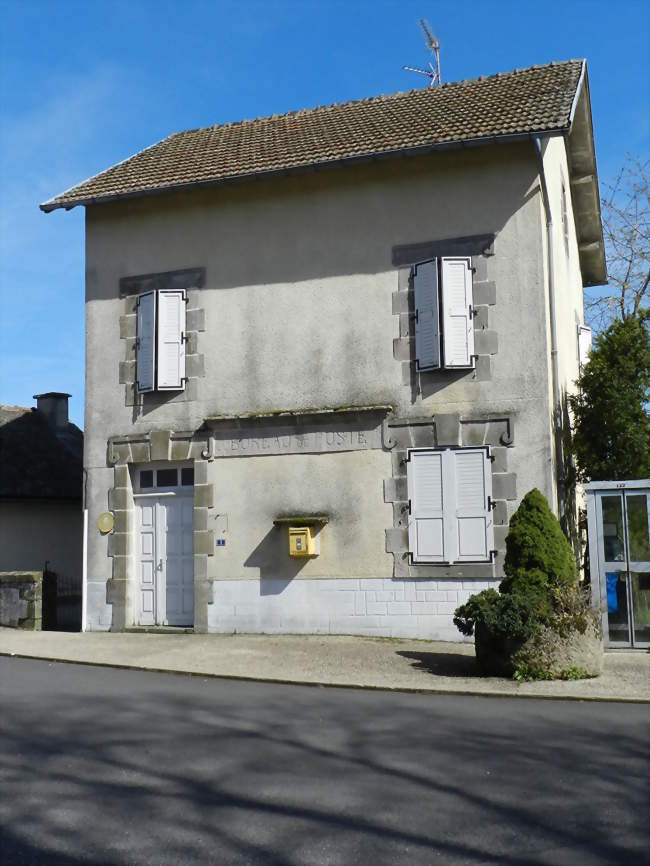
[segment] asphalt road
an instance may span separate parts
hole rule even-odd
[[[235,682],[0,658],[0,862],[1,866],[101,864],[276,864],[280,866],[414,864],[643,864],[649,862],[649,706],[641,705],[422,695]]]

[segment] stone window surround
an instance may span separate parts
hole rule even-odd
[[[395,418],[387,421],[386,447],[392,449],[392,477],[384,481],[384,501],[393,505],[393,526],[386,530],[386,551],[394,556],[394,578],[414,577],[427,578],[468,578],[495,579],[502,571],[509,516],[508,503],[517,499],[516,474],[508,471],[508,452],[514,444],[514,420],[511,415],[467,416],[452,413],[437,415],[431,418]],[[408,532],[407,454],[408,448],[470,447],[489,444],[492,458],[492,471],[494,535],[496,555],[491,563],[443,564],[410,562]]]
[[[114,470],[114,485],[108,492],[108,504],[115,517],[114,531],[109,535],[108,555],[112,557],[112,576],[107,583],[107,603],[114,605],[111,630],[121,630],[134,624],[133,592],[136,584],[135,551],[135,507],[130,470],[131,465],[158,462],[193,463],[194,471],[193,514],[194,568],[194,632],[206,633],[208,628],[207,605],[213,602],[212,582],[208,577],[208,557],[214,555],[215,545],[214,530],[208,529],[209,512],[214,508],[214,486],[208,482],[208,462],[204,456],[207,445],[206,438],[196,439],[195,434],[163,430],[139,434],[111,437],[108,442],[108,461]]]
[[[171,402],[188,402],[198,399],[198,379],[205,377],[205,355],[198,352],[198,334],[205,331],[205,310],[199,307],[200,289],[205,285],[205,267],[194,268],[120,278],[119,293],[123,303],[123,313],[120,317],[120,338],[125,341],[125,360],[119,363],[119,383],[125,385],[125,406],[147,405],[153,406]],[[136,384],[136,361],[137,297],[146,291],[165,290],[185,290],[187,299],[186,318],[186,380],[184,390],[175,392],[171,391],[139,393]]]
[[[402,364],[402,383],[411,386],[414,392],[418,376],[420,384],[437,382],[442,384],[455,380],[459,376],[470,376],[478,382],[491,380],[491,356],[498,353],[498,338],[496,330],[489,329],[489,307],[496,304],[496,287],[494,281],[488,280],[488,261],[494,254],[495,235],[491,234],[446,239],[392,247],[392,263],[398,270],[398,290],[392,295],[392,313],[399,317],[399,337],[393,341],[393,357]],[[412,275],[412,267],[421,262],[445,256],[467,256],[471,258],[473,273],[473,318],[476,362],[474,369],[459,371],[441,369],[422,371],[416,370],[415,357],[415,302]]]

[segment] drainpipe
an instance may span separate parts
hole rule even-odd
[[[535,136],[534,145],[538,159],[540,182],[546,220],[548,268],[548,287],[551,345],[553,404],[553,423],[555,442],[555,452],[557,471],[557,494],[558,516],[561,520],[564,515],[565,495],[565,478],[563,456],[562,421],[562,411],[559,381],[555,295],[553,224],[550,203],[543,159],[541,139]]]
[[[88,550],[88,509],[84,507],[83,512],[82,557],[82,601],[81,624],[81,632],[85,632],[87,627],[87,582],[88,576],[87,572]]]

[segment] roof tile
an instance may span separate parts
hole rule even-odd
[[[354,159],[458,143],[462,141],[531,134],[569,128],[571,111],[582,68],[582,61],[567,61],[424,89],[332,105],[251,120],[176,133],[41,205],[47,211],[184,186],[220,182],[248,176],[290,170]]]

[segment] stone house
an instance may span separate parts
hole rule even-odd
[[[564,518],[574,509],[563,478],[562,431],[566,393],[577,376],[583,325],[583,286],[606,280],[586,62],[571,61],[419,90],[175,134],[40,206],[46,211],[86,207],[86,317],[87,339],[85,464],[90,531],[87,568],[88,628],[100,629],[170,625],[212,632],[354,633],[458,640],[452,612],[473,591],[499,584],[509,517],[526,491],[538,486]],[[114,517],[111,531],[95,530],[96,518],[108,510]]]

